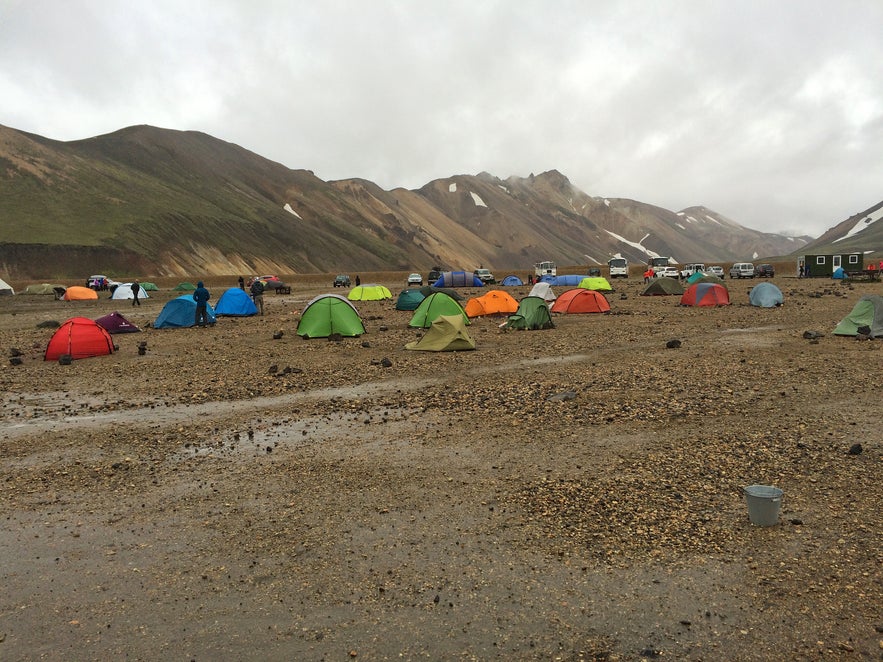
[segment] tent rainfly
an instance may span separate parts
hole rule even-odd
[[[55,332],[48,343],[43,359],[47,361],[57,360],[63,355],[68,355],[73,359],[79,359],[112,354],[114,350],[113,342],[109,333],[95,321],[84,317],[74,317],[64,322]]]
[[[555,301],[551,308],[551,312],[556,313],[576,314],[593,313],[606,313],[610,311],[610,305],[604,295],[597,291],[580,288],[575,288],[563,292]]]
[[[353,304],[347,299],[342,296],[333,294],[325,294],[313,298],[304,308],[296,330],[296,334],[306,339],[311,338],[326,338],[335,334],[347,337],[358,337],[366,332],[361,317]]]
[[[434,320],[427,331],[420,340],[414,341],[406,344],[405,348],[409,350],[438,351],[450,351],[471,350],[475,349],[475,342],[467,332],[466,325],[461,315],[441,315]]]

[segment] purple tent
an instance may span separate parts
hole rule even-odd
[[[111,334],[141,332],[140,328],[130,322],[119,312],[114,312],[96,319],[95,322],[106,330]]]

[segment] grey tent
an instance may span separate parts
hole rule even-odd
[[[749,301],[751,305],[761,307],[768,308],[780,306],[784,303],[784,298],[780,289],[772,283],[768,282],[762,282],[752,288],[749,294]]]

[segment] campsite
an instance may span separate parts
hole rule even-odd
[[[883,284],[774,276],[783,304],[751,305],[752,282],[727,280],[729,305],[680,305],[683,290],[646,297],[640,277],[615,281],[613,292],[590,292],[610,303],[529,323],[508,324],[508,313],[466,316],[447,295],[397,308],[403,273],[377,272],[360,276],[395,293],[373,301],[332,295],[333,274],[281,275],[291,292],[265,294],[265,316],[228,311],[197,329],[180,280],[160,280],[139,308],[113,299],[67,300],[24,294],[29,284],[13,282],[16,295],[0,297],[3,402],[0,434],[3,594],[0,604],[0,658],[9,659],[385,659],[740,660],[879,659],[883,639],[883,454],[879,416],[882,339],[860,337],[872,304],[860,304],[850,325],[841,323],[866,295],[883,295]],[[105,319],[119,311],[132,332],[107,333],[114,351],[68,362],[43,359],[51,340],[66,319]],[[749,522],[743,488],[755,484],[776,486],[784,491],[778,523],[764,528]],[[420,340],[448,324],[459,336],[440,351],[414,351]],[[213,306],[236,278],[205,278]],[[452,282],[466,305],[489,289]],[[520,303],[532,286],[497,286]],[[550,285],[557,296],[577,285]]]

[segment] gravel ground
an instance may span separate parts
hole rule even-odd
[[[747,305],[748,281],[727,281],[734,305],[715,309],[681,308],[676,297],[640,297],[641,282],[616,282],[609,315],[562,315],[548,331],[502,332],[499,319],[477,319],[470,328],[477,351],[438,354],[403,350],[419,334],[392,302],[359,303],[368,334],[358,339],[304,341],[294,334],[300,307],[328,283],[295,281],[291,295],[266,295],[266,316],[221,320],[209,329],[157,330],[147,327],[173,292],[161,291],[134,310],[125,302],[66,303],[33,296],[0,297],[0,348],[23,361],[2,366],[0,544],[4,590],[0,599],[0,659],[303,659],[754,660],[883,659],[883,535],[879,387],[883,343],[831,336],[834,327],[863,293],[883,293],[881,284],[845,285],[778,277],[787,303],[766,311]],[[117,308],[145,332],[115,336],[119,352],[66,365],[41,360],[52,329],[37,324],[77,316],[97,317]],[[742,488],[758,482],[785,490],[779,524],[762,528],[749,523]],[[384,283],[397,294],[401,280]]]

